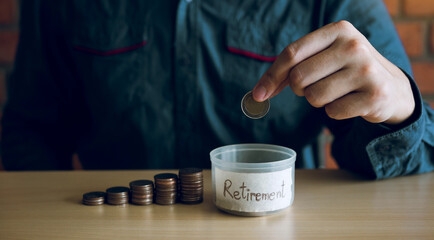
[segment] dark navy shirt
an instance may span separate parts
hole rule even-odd
[[[214,148],[229,144],[248,143],[267,143],[290,147],[298,153],[296,167],[314,168],[318,166],[317,137],[324,127],[328,127],[334,135],[333,154],[341,168],[377,179],[430,171],[434,168],[433,152],[434,130],[432,109],[422,103],[420,94],[413,80],[410,65],[383,2],[379,0],[290,0],[268,1],[253,0],[109,1],[26,1],[22,3],[20,41],[13,75],[9,85],[9,97],[3,118],[2,154],[5,168],[10,170],[33,169],[71,169],[71,153],[77,152],[85,169],[145,169],[178,168],[190,166],[210,168],[209,152]],[[240,108],[240,100],[257,82],[283,48],[303,36],[329,23],[341,20],[348,20],[363,34],[380,53],[400,68],[409,76],[416,101],[416,111],[408,121],[398,126],[370,123],[360,118],[338,121],[328,118],[323,109],[311,107],[305,98],[297,96],[288,88],[271,100],[271,108],[267,116],[259,120],[253,120],[244,116]]]

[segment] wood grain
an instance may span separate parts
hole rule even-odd
[[[296,170],[295,201],[290,208],[274,215],[262,217],[242,217],[230,215],[219,211],[212,203],[211,192],[210,171],[204,171],[205,183],[204,203],[196,205],[187,205],[179,204],[168,206],[153,205],[147,206],[137,206],[133,205],[119,206],[104,205],[100,206],[85,206],[80,203],[82,194],[89,191],[102,190],[112,186],[127,186],[130,181],[138,179],[152,179],[156,173],[177,171],[82,171],[60,172],[0,172],[0,239],[176,239],[342,239],[434,239],[434,173],[399,178],[380,181],[367,181],[341,170]]]

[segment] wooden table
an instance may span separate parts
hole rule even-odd
[[[121,206],[104,205],[100,206],[86,206],[81,204],[82,194],[89,191],[104,190],[109,187],[119,185],[127,185],[131,180],[142,179],[152,179],[155,173],[175,171],[82,171],[60,172],[0,172],[0,239],[173,239],[314,239],[434,239],[434,173],[399,178],[380,181],[367,181],[342,170],[295,170],[295,202],[290,208],[274,215],[262,217],[242,217],[230,215],[217,210],[211,199],[210,171],[205,171],[205,187],[204,202],[198,205],[187,205],[179,204],[167,206],[156,205],[142,206],[131,205]]]

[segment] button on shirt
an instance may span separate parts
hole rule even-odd
[[[123,169],[201,167],[210,168],[209,152],[214,148],[229,144],[248,143],[261,143],[276,144],[293,148],[297,153],[296,167],[318,167],[317,137],[326,125],[334,135],[333,154],[341,167],[376,179],[430,171],[434,169],[433,156],[433,110],[422,102],[418,90],[412,79],[410,65],[383,2],[376,0],[360,1],[353,0],[331,1],[302,0],[277,1],[189,0],[175,1],[163,0],[159,1],[64,1],[53,3],[34,1],[22,3],[20,40],[14,72],[9,87],[9,98],[3,117],[3,159],[6,169],[71,169],[71,154],[77,152],[85,169]],[[271,108],[267,116],[259,120],[253,120],[244,116],[240,109],[240,101],[245,93],[251,90],[284,47],[301,37],[327,24],[346,19],[366,36],[374,47],[409,76],[417,104],[415,112],[408,121],[399,126],[369,123],[360,118],[337,121],[328,118],[323,109],[312,108],[304,97],[298,97],[288,88],[271,100]]]

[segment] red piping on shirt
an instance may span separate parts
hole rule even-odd
[[[265,56],[254,53],[247,51],[231,47],[227,47],[229,52],[231,52],[237,54],[244,55],[244,56],[259,60],[269,62],[274,62],[277,58],[277,56]]]
[[[117,49],[106,51],[101,51],[81,46],[74,46],[75,49],[81,51],[94,54],[97,55],[104,56],[108,56],[126,52],[139,48],[147,44],[147,42],[146,40],[139,43],[129,46]]]

